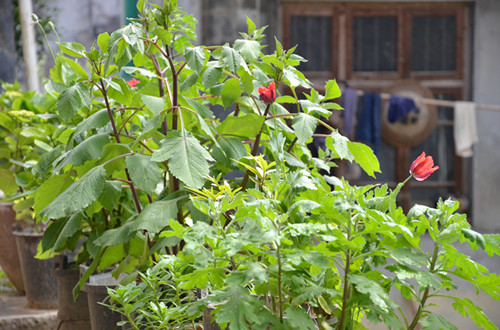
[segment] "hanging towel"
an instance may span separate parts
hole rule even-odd
[[[391,95],[389,100],[388,119],[389,123],[394,123],[405,117],[408,113],[416,108],[415,102],[412,99],[395,95]]]
[[[455,150],[457,155],[463,157],[471,157],[473,153],[472,147],[478,140],[476,122],[476,107],[474,102],[456,101],[454,109],[454,130]]]
[[[365,92],[362,99],[361,111],[358,112],[358,125],[356,131],[356,139],[366,143],[371,146],[377,155],[381,137],[381,132],[380,95],[376,93]]]
[[[349,136],[353,132],[354,118],[356,114],[358,105],[358,94],[356,90],[349,88],[345,88],[343,95],[344,119],[344,135]]]

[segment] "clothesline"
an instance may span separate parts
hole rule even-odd
[[[423,104],[430,105],[445,107],[454,108],[455,106],[455,101],[441,100],[418,97],[416,98],[412,98],[415,102]],[[500,105],[495,105],[483,104],[475,103],[476,108],[477,110],[498,111],[500,112]],[[392,94],[384,93],[379,93],[380,97],[385,100],[389,100]],[[358,95],[361,96],[365,93],[361,90],[357,90]]]

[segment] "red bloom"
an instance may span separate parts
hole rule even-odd
[[[260,99],[265,103],[267,104],[271,104],[276,100],[277,94],[276,96],[275,82],[271,82],[267,88],[262,86],[258,88],[258,91],[260,95]]]
[[[416,180],[421,181],[425,180],[427,178],[440,167],[434,166],[434,162],[432,156],[426,156],[424,151],[422,153],[412,164],[409,172],[414,176]]]
[[[140,84],[140,80],[139,80],[135,78],[132,79],[126,82],[130,85],[131,88],[135,87],[139,82]]]

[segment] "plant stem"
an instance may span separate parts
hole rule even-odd
[[[255,139],[255,141],[252,148],[251,153],[252,156],[256,156],[260,143],[260,141],[264,125],[263,123],[261,127],[261,128]],[[241,184],[241,188],[244,189],[247,183],[249,178],[250,172],[251,171],[247,170]],[[268,104],[265,111],[264,116],[265,118],[269,112],[271,104]]]
[[[107,110],[113,130],[117,143],[121,143],[121,139],[116,126],[111,108],[109,102],[107,92],[104,83],[103,79],[100,79],[101,89]],[[142,210],[136,190],[127,168],[125,166],[125,171],[127,178],[130,183],[130,186],[135,206],[138,213],[141,213]]]
[[[278,270],[278,296],[279,302],[278,300],[279,310],[280,322],[283,323],[283,310],[282,291],[281,276],[282,270],[281,261],[280,250],[280,246],[278,242],[277,246],[277,250]]]
[[[417,325],[423,312],[425,305],[426,302],[429,296],[430,287],[428,286],[427,286],[424,292],[418,309],[416,313],[412,322],[408,328],[408,330],[414,330]],[[430,265],[429,272],[432,273],[434,272],[436,263],[438,258],[439,248],[438,243],[435,243],[434,248],[433,254]]]
[[[348,277],[350,271],[351,255],[350,250],[349,250],[345,253],[347,253],[346,258],[346,263],[345,267],[343,295],[342,303],[342,307],[341,314],[337,328],[338,330],[342,330],[344,328],[344,324],[346,317],[346,312],[348,300],[350,295],[350,291]]]

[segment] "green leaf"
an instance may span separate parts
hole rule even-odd
[[[90,129],[94,129],[103,127],[104,126],[108,123],[109,123],[109,118],[107,109],[102,109],[93,114],[78,124],[75,131],[74,135],[77,136],[86,131]]]
[[[139,225],[138,229],[146,230],[150,233],[157,233],[159,232],[170,224],[169,220],[176,219],[178,210],[177,203],[181,198],[176,198],[178,199],[156,201],[150,204],[148,204],[137,218],[136,220]]]
[[[214,65],[210,65],[212,66],[207,67],[202,77],[202,83],[204,86],[206,90],[207,90],[213,87],[217,84],[218,84],[220,79],[222,75],[222,68],[218,67]]]
[[[35,194],[34,210],[37,214],[52,202],[58,195],[69,187],[73,181],[72,178],[65,175],[56,175],[49,178],[49,179],[42,183],[40,187]]]
[[[62,162],[58,164],[54,171],[56,172],[65,167],[66,165],[71,164],[78,166],[83,165],[86,161],[99,158],[102,152],[105,145],[109,143],[109,134],[103,133],[105,134],[100,134],[94,135],[80,143],[67,154]]]
[[[264,122],[265,118],[256,114],[248,114],[248,115],[236,117],[232,116],[228,116],[217,129],[219,134],[227,136],[234,136],[250,138],[254,138],[259,133]]]
[[[341,96],[341,92],[336,80],[329,80],[326,85],[325,88],[325,100],[330,100],[335,99]]]
[[[385,311],[389,309],[388,303],[389,299],[388,295],[383,288],[379,283],[365,276],[361,275],[349,274],[348,277],[349,281],[354,284],[357,291],[368,296],[373,303],[375,305]]]
[[[474,242],[484,250],[486,249],[486,243],[482,235],[476,231],[464,228],[461,229],[463,236],[468,239],[470,242]]]
[[[199,74],[203,69],[205,61],[205,51],[200,47],[194,47],[192,48],[186,48],[185,53],[184,51],[184,56],[186,59],[188,65],[191,70]]]
[[[145,105],[153,114],[155,116],[159,115],[163,109],[165,104],[165,99],[158,97],[142,94],[141,97]]]
[[[327,137],[325,141],[325,145],[331,150],[335,152],[341,159],[347,159],[351,161],[353,160],[353,155],[349,150],[348,145],[349,139],[339,133],[338,133],[337,129],[331,133],[331,136]]]
[[[66,89],[58,96],[57,105],[57,110],[61,118],[65,121],[70,120],[81,108],[89,106],[91,101],[90,98],[90,94],[86,87],[82,84],[78,83],[71,86]]]
[[[309,140],[312,136],[317,126],[317,122],[316,118],[305,113],[300,113],[293,118],[292,125],[295,131],[299,143],[302,144]]]
[[[0,126],[2,126],[8,130],[9,132],[13,132],[14,131],[16,127],[16,123],[8,114],[4,112],[0,112]]]
[[[151,156],[139,154],[135,154],[126,158],[126,162],[131,178],[135,185],[149,195],[153,193],[158,183],[161,181],[162,177],[158,167],[157,163],[151,161]]]
[[[310,315],[303,309],[295,306],[290,306],[284,311],[287,318],[286,323],[290,324],[292,329],[301,329],[316,330],[317,328],[315,323],[312,319]]]
[[[362,168],[369,176],[375,177],[373,172],[381,172],[379,162],[377,158],[374,154],[371,148],[361,143],[354,142],[348,141],[348,145],[349,151],[353,154],[353,158]]]
[[[243,62],[243,60],[238,52],[226,45],[223,47],[221,52],[224,63],[228,68],[231,72],[237,72],[239,68]]]
[[[113,210],[117,203],[122,191],[122,186],[121,182],[115,181],[105,181],[104,186],[103,192],[100,196],[98,200],[99,202],[106,210],[111,211]]]
[[[259,42],[252,40],[240,39],[236,39],[234,45],[234,49],[238,51],[246,62],[250,62],[258,58],[260,54],[260,46]]]
[[[64,191],[53,200],[47,207],[40,211],[40,215],[49,219],[56,219],[84,209],[98,199],[104,188],[105,170],[103,166],[96,166],[85,174],[77,181],[73,183]]]
[[[222,137],[218,140],[219,147],[215,147],[213,150],[213,155],[216,161],[228,167],[237,164],[232,160],[239,160],[247,155],[247,152],[244,145],[239,139]]]
[[[422,329],[426,329],[433,330],[437,329],[444,330],[455,330],[458,328],[452,324],[442,317],[442,316],[432,313],[427,317],[419,322],[423,326]]]
[[[42,248],[44,252],[50,249],[55,251],[59,250],[65,247],[68,239],[72,237],[80,228],[83,217],[81,213],[77,213],[68,218],[62,219],[53,223],[47,230],[43,237],[42,242]]]
[[[182,131],[169,132],[167,137],[161,143],[161,147],[152,156],[152,160],[158,162],[168,161],[168,165],[169,169],[173,175],[185,183],[189,187],[197,189],[201,188],[205,182],[205,178],[209,173],[209,166],[207,160],[213,161],[213,159],[204,147],[200,143],[190,132]]]
[[[97,41],[98,45],[101,50],[102,53],[107,53],[107,52],[109,45],[109,41],[110,37],[109,33],[105,32],[98,35]]]
[[[83,57],[85,53],[85,47],[82,45],[76,42],[60,42],[56,43],[58,44],[61,50],[62,51],[67,54],[71,56],[78,57]]]
[[[105,251],[97,268],[98,270],[102,270],[107,268],[118,262],[124,258],[127,255],[124,249],[123,245],[114,245],[116,246],[111,246],[107,247]]]
[[[1,190],[7,195],[13,195],[17,192],[18,188],[13,172],[7,169],[4,169],[0,168],[0,190]]]
[[[459,311],[461,315],[468,317],[481,329],[497,329],[498,327],[490,321],[481,308],[477,306],[477,304],[466,298],[460,298],[449,296],[449,298],[455,301],[452,305],[454,309]]]
[[[238,80],[234,78],[232,78],[225,81],[222,90],[222,100],[224,107],[228,107],[234,103],[236,101],[237,101],[243,92],[241,88]]]
[[[227,299],[222,305],[218,305],[216,309],[216,320],[218,324],[229,324],[229,329],[240,330],[249,329],[248,322],[254,323],[259,323],[259,316],[256,312],[263,303],[256,298],[253,298],[245,287],[237,286],[229,286],[221,297]]]

